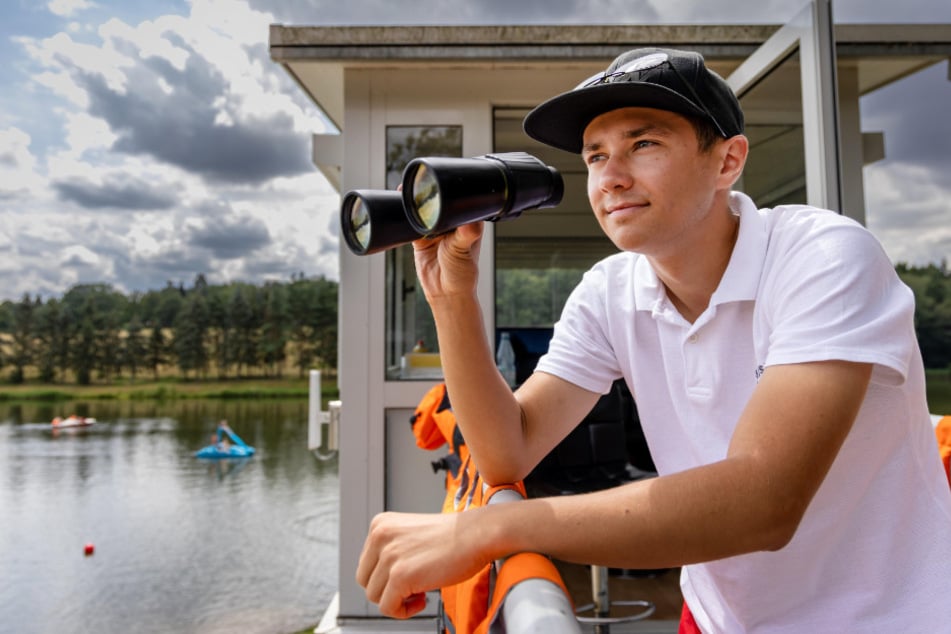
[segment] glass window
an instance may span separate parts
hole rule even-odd
[[[559,318],[566,299],[586,270],[599,260],[615,252],[616,248],[602,232],[589,207],[586,191],[586,170],[579,156],[548,147],[529,138],[522,130],[522,120],[527,112],[524,108],[500,108],[494,110],[494,148],[496,152],[525,151],[559,170],[565,182],[565,195],[561,205],[552,209],[529,210],[516,220],[497,223],[495,234],[495,309],[497,330],[551,327]]]
[[[861,94],[861,126],[864,133],[864,196],[868,227],[882,242],[893,262],[919,267],[934,265],[945,268],[951,260],[951,169],[951,121],[947,115],[951,110],[951,66],[946,59],[934,63],[931,58],[908,57],[887,60],[895,69],[892,77],[873,75],[874,71],[886,66],[882,60],[873,58],[860,60],[858,66]]]
[[[494,113],[494,148],[496,152],[525,151],[557,169],[564,180],[565,196],[556,208],[526,211],[515,220],[496,223],[495,229],[495,294],[496,348],[502,339],[502,333],[508,334],[515,356],[515,381],[518,385],[531,374],[539,357],[547,351],[553,325],[559,319],[566,300],[585,272],[599,260],[616,252],[616,248],[603,233],[590,208],[587,197],[587,171],[579,156],[542,145],[528,137],[522,131],[522,121],[528,110],[519,108],[497,108]]]
[[[438,363],[438,347],[433,319],[422,292],[418,287],[411,244],[386,251],[385,281],[386,291],[386,379],[429,379],[442,377]],[[423,156],[462,156],[462,126],[388,126],[386,130],[386,187],[394,190],[400,183],[403,169],[411,159]]]
[[[736,187],[749,195],[758,207],[773,207],[784,204],[803,204],[806,200],[806,183],[801,84],[798,52],[789,57],[740,98],[745,115],[745,133],[750,143],[749,154],[741,181]]]

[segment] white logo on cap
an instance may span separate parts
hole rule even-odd
[[[620,74],[636,72],[656,67],[666,62],[669,58],[667,53],[658,52],[643,56],[625,64],[613,72]]]
[[[597,85],[609,81],[627,74],[653,68],[667,62],[669,58],[667,53],[658,52],[646,55],[631,61],[611,72],[604,71],[594,74],[578,84],[573,90],[577,90]]]

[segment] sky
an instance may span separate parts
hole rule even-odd
[[[0,301],[29,295],[53,298],[79,283],[107,283],[123,293],[160,289],[168,283],[190,285],[200,272],[210,283],[287,281],[293,273],[337,279],[338,195],[310,162],[310,136],[333,128],[268,53],[268,25],[425,24],[781,23],[796,14],[798,3],[785,0],[167,0],[0,0],[0,275]],[[862,130],[885,131],[887,159],[865,168],[868,224],[893,260],[924,264],[951,257],[951,82],[946,61],[862,99]],[[836,22],[951,22],[951,4],[945,0],[835,0]]]

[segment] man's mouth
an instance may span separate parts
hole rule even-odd
[[[646,202],[632,202],[626,201],[610,205],[606,209],[606,213],[609,215],[623,211],[636,211],[647,207],[650,204]]]

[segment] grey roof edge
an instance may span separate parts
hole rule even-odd
[[[594,44],[617,40],[639,41],[643,40],[700,43],[726,43],[741,44],[760,43],[778,29],[780,25],[756,24],[572,25],[426,26],[299,26],[272,24],[270,28],[270,46],[412,46],[445,45],[449,46],[498,45]],[[951,42],[951,24],[886,24],[882,23],[856,24],[835,24],[837,39],[846,42]]]
[[[513,63],[563,60],[600,62],[636,46],[686,46],[701,53],[708,58],[735,58],[747,56],[756,48],[756,44],[715,44],[699,45],[687,42],[681,43],[663,42],[656,40],[639,41],[592,45],[515,45],[411,46],[319,47],[300,46],[289,48],[271,49],[271,60],[287,63],[298,61],[333,62],[470,62]]]
[[[582,25],[414,26],[290,26],[274,24],[270,26],[270,55],[276,61],[394,61],[420,60],[516,62],[522,61],[568,59],[580,61],[588,59],[602,60],[629,48],[647,43],[656,46],[688,46],[711,58],[741,57],[747,55],[778,29],[779,25]],[[947,54],[951,51],[951,24],[837,24],[835,28],[840,55]]]
[[[435,45],[452,46],[497,45],[595,44],[618,40],[634,41],[709,42],[754,43],[761,42],[777,29],[778,25],[506,25],[480,26],[291,26],[272,24],[270,28],[270,42],[272,46],[420,46]]]

